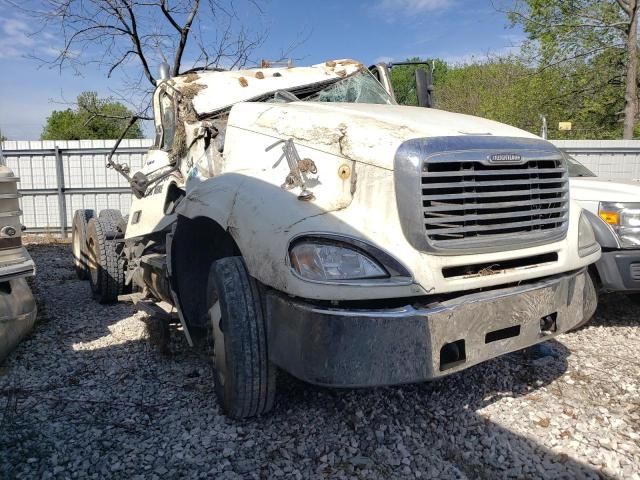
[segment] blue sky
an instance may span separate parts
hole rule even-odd
[[[302,37],[307,40],[292,53],[298,64],[314,64],[333,58],[353,58],[369,64],[379,60],[402,60],[410,56],[437,57],[456,63],[508,52],[524,38],[519,30],[508,28],[504,14],[496,11],[489,0],[395,0],[345,1],[271,0],[265,3],[263,15],[256,25],[269,31],[269,37],[253,56],[257,59],[278,57],[281,51]],[[105,96],[121,85],[121,74],[106,80],[106,72],[93,68],[82,69],[81,75],[71,70],[52,69],[27,57],[52,55],[58,45],[56,33],[50,30],[31,35],[33,27],[29,18],[0,0],[0,126],[0,131],[10,139],[38,139],[47,116],[52,110],[67,108],[59,102],[72,100],[83,90],[94,90]],[[245,19],[256,18],[255,13],[248,11],[243,13]],[[187,51],[185,57],[195,56],[194,51]]]

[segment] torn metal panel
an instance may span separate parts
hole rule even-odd
[[[281,189],[292,170],[281,148],[270,148],[282,139],[228,126],[226,133],[223,173],[232,171],[255,177]],[[310,147],[295,138],[291,138],[296,151],[301,160],[311,161],[316,168],[300,174],[304,177],[304,188],[314,195],[310,202],[323,211],[332,211],[345,208],[352,202],[352,186],[353,176],[340,177],[340,167],[346,162],[340,156]],[[291,192],[293,198],[300,196],[303,188],[299,185],[290,189],[284,188]]]
[[[240,102],[247,101],[277,90],[285,90],[296,87],[300,87],[338,79],[356,72],[364,68],[362,64],[353,60],[338,60],[307,67],[286,68],[288,67],[235,70],[219,72],[199,72],[177,77],[172,80],[177,90],[184,91],[191,85],[196,84],[204,87],[191,97],[194,110],[199,115],[206,115],[223,109]]]

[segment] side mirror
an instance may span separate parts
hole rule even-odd
[[[418,67],[415,72],[416,80],[416,90],[418,102],[418,106],[422,107],[431,108],[433,107],[433,84],[432,80],[433,76],[431,71],[427,71]]]

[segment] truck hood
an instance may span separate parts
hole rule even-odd
[[[572,198],[579,201],[594,201],[617,202],[640,202],[640,182],[634,181],[629,181],[596,177],[574,177],[570,179],[570,189]]]
[[[283,104],[255,103],[241,103],[233,107],[228,125],[256,131],[279,138],[293,138],[295,142],[319,150],[392,170],[396,150],[405,141],[413,138],[459,136],[489,136],[538,138],[531,133],[493,121],[467,115],[426,108],[392,105],[304,102],[295,102]]]

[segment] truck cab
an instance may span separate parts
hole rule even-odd
[[[595,288],[586,268],[600,258],[600,248],[581,208],[569,199],[569,182],[565,155],[549,143],[522,130],[488,120],[437,110],[397,105],[382,70],[373,73],[355,60],[337,60],[307,67],[274,66],[236,71],[197,71],[161,80],[153,97],[157,138],[142,170],[130,178],[134,195],[127,220],[110,213],[89,220],[85,249],[94,296],[106,303],[131,290],[140,299],[166,305],[165,312],[175,309],[189,339],[198,331],[207,332],[213,353],[217,396],[227,415],[243,417],[265,413],[273,406],[277,367],[313,384],[337,387],[378,386],[437,379],[499,355],[534,345],[579,326],[590,318],[596,307]]]

